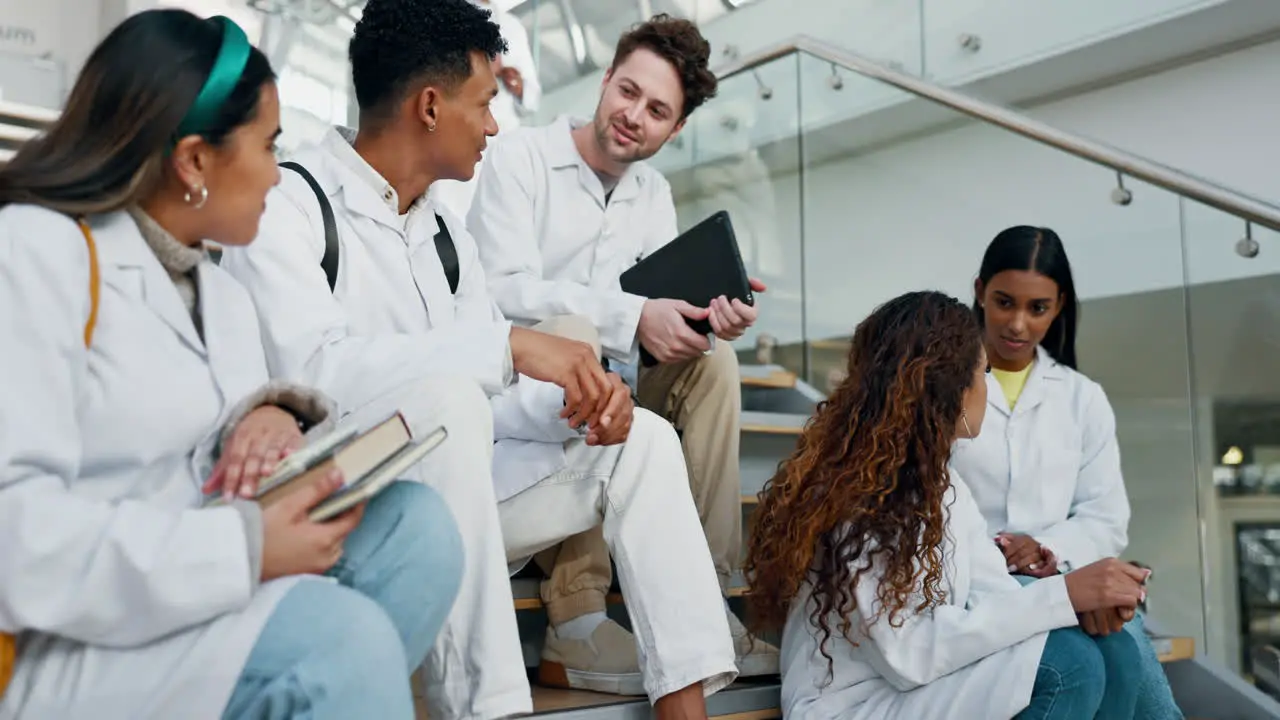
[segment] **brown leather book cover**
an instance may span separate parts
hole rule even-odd
[[[264,509],[295,491],[320,481],[335,466],[342,470],[345,482],[351,485],[376,468],[384,461],[409,443],[411,439],[410,431],[403,417],[397,413],[339,449],[331,456],[295,478],[262,494],[257,500]]]

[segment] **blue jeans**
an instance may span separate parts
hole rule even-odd
[[[282,598],[257,640],[222,717],[227,718],[326,720],[364,717],[391,720],[413,720],[414,710],[408,675],[424,660],[455,600],[463,568],[461,539],[448,508],[434,491],[418,483],[396,482],[370,501],[360,525],[346,538],[343,559],[326,574],[337,581],[302,580]]]
[[[1115,633],[1105,637],[1091,637],[1078,628],[1059,628],[1049,633],[1040,661],[1029,706],[1015,717],[1022,720],[1132,720],[1137,702],[1140,655],[1133,637],[1126,633]]]
[[[1125,632],[1134,639],[1139,656],[1137,677],[1134,681],[1137,687],[1137,699],[1134,712],[1131,717],[1135,720],[1183,720],[1184,716],[1176,704],[1167,678],[1150,639],[1146,634],[1142,612],[1138,612],[1134,619],[1124,625]],[[1028,584],[1037,578],[1015,574],[1016,579],[1024,585]]]
[[[1184,716],[1174,699],[1170,685],[1151,640],[1146,634],[1143,613],[1139,611],[1135,615],[1134,619],[1124,625],[1124,630],[1135,638],[1141,658],[1141,671],[1139,681],[1138,699],[1135,720],[1183,720]]]

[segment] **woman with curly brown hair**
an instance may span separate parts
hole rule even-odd
[[[1139,655],[1126,633],[1094,639],[1078,630],[1078,614],[1105,608],[1133,608],[1143,598],[1144,571],[1110,558],[1025,587],[1011,577],[966,486],[947,469],[954,441],[978,436],[985,412],[987,359],[974,313],[953,298],[933,291],[903,294],[878,309],[855,330],[846,379],[820,407],[792,454],[765,488],[752,533],[746,570],[752,586],[753,620],[763,629],[783,628],[783,711],[791,719],[824,718],[1130,718],[1136,701],[1132,673]]]

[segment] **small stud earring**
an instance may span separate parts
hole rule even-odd
[[[433,134],[436,130],[436,125],[433,123],[428,125],[428,132]]]

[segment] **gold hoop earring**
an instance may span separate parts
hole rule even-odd
[[[192,191],[187,191],[184,195],[184,201],[188,204],[192,205],[193,209],[200,209],[204,207],[208,200],[209,194],[207,187],[201,185],[197,191],[199,196],[197,201],[193,205],[192,200]]]
[[[429,133],[434,133],[436,130],[436,125],[434,124],[429,124],[427,128]]]
[[[961,421],[965,428],[967,438],[972,439],[976,437],[972,431],[967,421],[967,411],[962,410]]]

